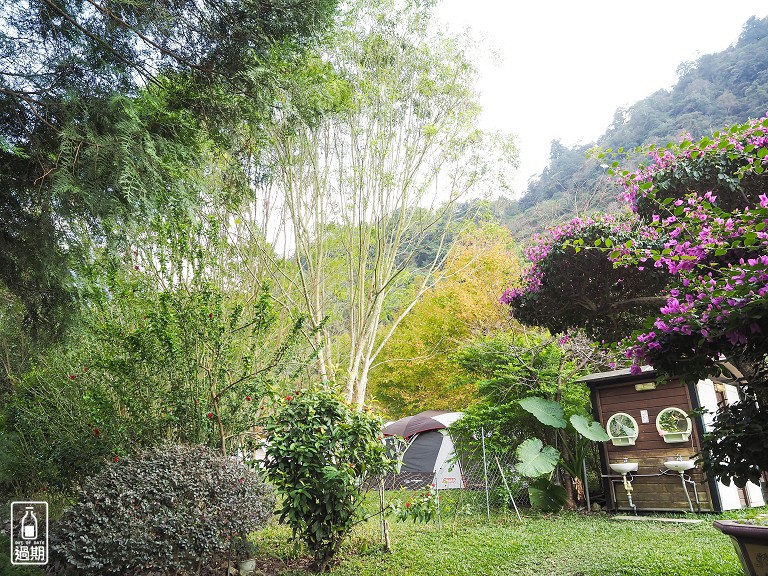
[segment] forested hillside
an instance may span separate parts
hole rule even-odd
[[[704,55],[694,62],[682,62],[678,68],[678,80],[671,90],[662,89],[629,107],[616,110],[613,121],[597,142],[568,147],[556,140],[552,142],[549,163],[537,180],[532,182],[520,200],[498,199],[492,206],[495,215],[510,228],[518,239],[524,239],[548,224],[598,209],[610,211],[619,208],[614,187],[602,178],[603,170],[599,161],[587,156],[592,147],[630,150],[642,144],[676,142],[683,133],[690,133],[693,138],[698,138],[723,127],[763,116],[768,108],[768,18],[760,19],[752,17],[745,24],[737,41],[727,49],[719,53]]]

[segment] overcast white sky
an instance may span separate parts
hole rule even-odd
[[[520,151],[521,166],[514,183],[517,194],[523,192],[530,177],[541,172],[547,164],[551,140],[559,139],[566,145],[592,142],[605,131],[618,107],[630,105],[661,88],[669,88],[676,82],[676,69],[681,62],[693,60],[704,54],[722,51],[737,40],[743,25],[752,14],[760,18],[768,16],[768,5],[752,0],[671,0],[665,3],[612,0],[559,0],[516,2],[508,0],[441,0],[435,12],[454,33],[470,27],[473,37],[481,39],[479,90],[483,107],[483,127],[515,133]],[[501,60],[493,65],[491,54],[495,51]]]

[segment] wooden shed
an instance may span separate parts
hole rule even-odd
[[[713,413],[722,402],[731,403],[739,399],[739,390],[735,383],[724,379],[708,379],[687,385],[675,379],[662,384],[656,384],[656,374],[651,367],[644,367],[641,374],[633,374],[627,369],[589,375],[581,379],[590,389],[595,418],[607,429],[613,440],[601,444],[600,450],[603,484],[609,507],[615,510],[634,511],[721,511],[765,504],[762,487],[749,483],[744,490],[732,484],[728,487],[704,475],[699,465],[680,473],[671,469],[670,461],[693,461],[700,450],[702,436],[711,424],[712,416],[687,418],[687,413],[703,406]],[[610,464],[620,463],[626,460],[630,464],[637,463],[637,469],[626,475],[631,487],[629,498],[622,475],[611,469]]]

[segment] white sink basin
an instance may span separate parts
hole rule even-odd
[[[637,471],[638,467],[638,463],[634,462],[622,462],[618,463],[613,463],[609,464],[610,468],[615,472],[621,474],[625,474],[631,472]]]
[[[663,462],[667,468],[676,472],[683,472],[691,469],[695,467],[695,462],[692,460],[671,460]]]

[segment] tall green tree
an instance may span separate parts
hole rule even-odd
[[[66,317],[53,310],[71,300],[81,287],[72,263],[92,256],[90,243],[124,242],[123,226],[167,205],[195,202],[201,197],[193,174],[200,171],[211,148],[229,149],[232,186],[247,184],[239,152],[231,136],[245,119],[256,123],[273,102],[274,90],[286,76],[283,69],[298,65],[305,47],[330,25],[337,0],[269,1],[254,0],[157,2],[114,0],[3,0],[0,4],[0,282],[26,306],[30,320],[45,321],[48,332]]]
[[[447,268],[443,270],[444,279],[424,294],[401,323],[385,346],[371,371],[370,388],[372,396],[390,417],[399,417],[429,409],[457,410],[475,402],[477,397],[476,379],[467,377],[457,361],[457,353],[475,339],[510,328],[508,314],[498,300],[499,288],[507,285],[521,272],[508,230],[492,225],[486,225],[464,233],[452,247],[453,255]]]
[[[282,194],[288,248],[296,258],[296,275],[285,280],[294,288],[285,298],[301,304],[317,334],[318,370],[322,379],[341,383],[347,399],[361,405],[366,395],[369,370],[387,340],[418,299],[437,280],[449,254],[448,232],[456,201],[492,173],[488,159],[493,149],[506,165],[515,163],[515,149],[508,138],[493,139],[476,128],[479,111],[473,89],[475,72],[460,41],[436,33],[430,28],[431,2],[398,3],[386,0],[353,4],[327,53],[340,79],[326,85],[328,105],[333,111],[318,122],[281,111],[271,129],[275,147],[277,176],[273,182]],[[437,230],[436,249],[427,261],[416,263],[415,254]],[[407,301],[393,317],[389,313],[406,293]],[[293,102],[297,95],[285,96]]]

